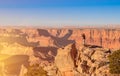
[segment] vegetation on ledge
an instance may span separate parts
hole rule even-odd
[[[41,67],[37,64],[35,65],[33,65],[28,68],[28,72],[24,75],[27,76],[47,76],[47,72]]]
[[[120,50],[118,50],[114,52],[109,56],[110,66],[109,64],[110,72],[110,73],[115,74],[120,74]]]

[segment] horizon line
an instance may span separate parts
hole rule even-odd
[[[40,25],[21,25],[23,26],[19,25],[0,25],[0,28],[120,28],[120,24],[108,24],[104,25],[100,24],[101,25],[67,25],[57,26],[59,25],[54,26]]]

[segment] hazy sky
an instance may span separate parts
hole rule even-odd
[[[33,26],[44,25],[80,25],[96,25],[113,24],[120,24],[120,1],[118,0],[0,0],[0,25],[29,25]]]

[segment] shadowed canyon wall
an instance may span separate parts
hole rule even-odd
[[[53,29],[55,28],[51,29],[37,29],[29,28],[19,29],[15,29],[1,28],[0,31],[0,36],[4,36],[9,32],[9,34],[16,34],[16,38],[13,40],[15,40],[19,43],[22,44],[22,40],[24,43],[23,45],[28,46],[39,46],[37,45],[42,46],[48,47],[47,46],[59,47],[63,47],[71,43],[72,43],[76,42],[78,45],[82,44],[82,39],[81,35],[84,33],[86,37],[86,44],[89,44],[102,46],[106,48],[108,48],[119,49],[120,41],[120,29],[114,29],[110,28],[108,29],[96,28],[86,29],[88,28],[74,29]],[[11,38],[6,39],[9,43],[13,37],[9,37]],[[21,37],[17,38],[17,34],[18,35],[21,34]],[[7,37],[3,38],[5,39]],[[1,40],[3,41],[2,38]]]
[[[60,47],[68,45],[67,44],[76,42],[78,45],[82,44],[82,39],[81,35],[84,33],[86,37],[86,44],[90,44],[94,45],[103,46],[105,48],[118,49],[120,48],[119,44],[120,46],[120,29],[110,29],[94,28],[96,29],[92,28],[91,29],[87,28],[89,29],[32,29],[26,30],[27,34],[29,32],[31,33],[27,35],[31,35],[30,34],[32,35],[33,33],[34,37],[33,36],[28,38],[28,40],[32,41],[32,40],[36,41],[40,41],[41,45],[42,47],[42,45],[47,46],[56,46]]]
[[[3,56],[8,55],[12,55],[10,56],[14,57],[17,55],[24,55],[29,57],[30,58],[24,61],[27,62],[28,62],[29,59],[29,64],[35,64],[37,63],[43,65],[47,65],[50,63],[54,62],[55,58],[58,53],[58,48],[64,49],[64,47],[70,44],[75,43],[76,45],[76,49],[80,49],[81,44],[83,43],[82,34],[85,34],[86,38],[86,44],[90,45],[94,45],[101,46],[105,48],[116,49],[120,49],[120,29],[116,29],[108,28],[110,29],[96,28],[83,28],[69,29],[65,28],[61,29],[55,28],[44,29],[30,28],[0,28],[0,56],[1,56],[0,60],[4,59],[5,60]],[[75,56],[76,52],[71,51],[70,55],[71,55],[72,59],[75,59],[76,55]],[[24,64],[23,63],[22,61],[20,65],[19,66],[21,70],[22,65]],[[15,60],[10,59],[10,61],[12,60],[14,63],[14,61]],[[21,73],[20,70],[17,70],[20,72],[17,73]],[[68,50],[67,48],[66,50]],[[75,62],[77,61],[73,61]],[[76,63],[72,63],[74,64]],[[77,65],[73,65],[75,66]],[[8,70],[9,72],[9,69]]]

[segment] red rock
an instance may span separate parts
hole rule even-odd
[[[110,29],[100,28],[93,28],[89,29],[89,28],[84,29],[86,28],[70,29],[65,28],[63,29],[54,29],[56,28],[52,29],[53,28],[49,29],[44,29],[28,28],[19,28],[21,29],[17,29],[19,30],[24,34],[26,34],[26,39],[27,37],[28,42],[39,42],[40,46],[55,46],[60,47],[65,46],[71,43],[76,42],[78,46],[82,44],[82,39],[81,34],[83,34],[83,32],[86,36],[86,43],[89,44],[101,46],[101,45],[106,48],[117,49],[119,49],[120,48],[119,44],[120,46],[120,29],[115,28],[113,29],[108,28]],[[2,35],[10,32],[14,29],[12,29],[6,28],[2,29],[1,27],[0,32],[1,32],[0,36],[4,36]]]

